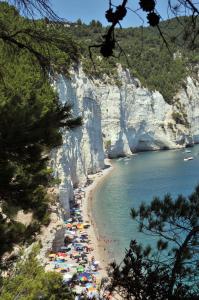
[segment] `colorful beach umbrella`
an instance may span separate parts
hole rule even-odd
[[[82,275],[79,279],[79,281],[85,282],[89,280],[87,277],[83,276]]]
[[[88,281],[92,280],[92,277],[90,273],[84,272],[80,274],[79,273],[78,279],[81,281]]]
[[[78,266],[77,268],[77,272],[81,272],[80,273],[84,271],[84,267],[82,266]]]

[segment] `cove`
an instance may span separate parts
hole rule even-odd
[[[144,235],[138,231],[136,222],[131,219],[130,214],[131,207],[137,208],[143,202],[150,203],[154,196],[161,197],[167,193],[169,193],[174,197],[180,194],[187,196],[191,194],[198,183],[199,185],[199,144],[191,148],[191,153],[186,154],[184,149],[180,150],[159,151],[151,152],[142,152],[135,155],[128,159],[127,158],[114,160],[112,162],[114,169],[106,179],[98,186],[93,199],[92,214],[95,221],[100,239],[104,239],[107,241],[108,255],[110,259],[115,259],[119,262],[123,257],[125,252],[125,248],[128,248],[131,239],[135,239],[145,245],[150,243],[153,247],[155,240],[148,236]],[[184,162],[184,158],[189,155],[194,156],[193,160]]]

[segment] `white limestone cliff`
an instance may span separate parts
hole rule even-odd
[[[83,126],[71,131],[63,131],[63,145],[52,153],[52,164],[54,169],[55,177],[60,178],[60,199],[64,207],[68,209],[69,201],[73,196],[73,187],[81,183],[86,181],[88,174],[95,173],[104,167],[104,155],[107,154],[111,158],[129,155],[137,151],[180,148],[195,143],[199,143],[199,75],[195,79],[188,77],[183,88],[178,93],[175,98],[175,105],[169,105],[158,91],[151,92],[147,89],[142,87],[139,81],[131,77],[127,70],[118,69],[121,83],[120,87],[114,84],[109,83],[105,83],[99,80],[91,80],[85,75],[81,68],[71,71],[71,78],[67,79],[60,75],[55,79],[55,86],[58,92],[60,99],[63,103],[70,103],[73,108],[73,112],[75,116],[82,116],[83,122]]]

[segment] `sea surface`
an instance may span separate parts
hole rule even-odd
[[[114,168],[110,175],[105,178],[96,191],[93,201],[92,213],[95,220],[100,238],[105,240],[109,257],[120,263],[128,246],[131,239],[135,239],[144,244],[149,244],[154,245],[155,241],[151,236],[147,236],[137,231],[137,223],[130,218],[130,211],[132,207],[138,208],[142,202],[149,203],[155,195],[161,197],[167,193],[169,193],[174,197],[180,194],[187,196],[191,194],[198,183],[199,185],[199,144],[190,149],[192,153],[185,153],[184,149],[180,150],[158,151],[138,153],[129,159],[126,158],[122,159],[112,160]],[[183,161],[186,156],[193,156],[195,159],[188,161]]]

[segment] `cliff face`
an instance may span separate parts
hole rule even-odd
[[[198,75],[195,79],[188,77],[184,86],[178,93],[175,98],[175,105],[169,105],[158,91],[150,92],[148,89],[141,87],[139,81],[131,77],[128,72],[121,69],[119,70],[121,87],[109,83],[106,84],[99,80],[91,81],[83,72],[81,68],[78,70],[71,72],[71,79],[69,80],[60,75],[55,82],[55,86],[59,94],[60,100],[64,103],[72,103],[74,115],[81,115],[83,119],[83,126],[72,131],[63,131],[63,146],[57,150],[52,155],[52,163],[55,171],[55,175],[61,179],[60,190],[60,199],[66,209],[68,206],[68,199],[72,197],[73,193],[73,187],[84,181],[89,173],[95,173],[104,167],[104,153],[107,152],[110,158],[121,156],[129,155],[133,152],[138,151],[178,148],[191,144],[199,142],[199,79]]]

